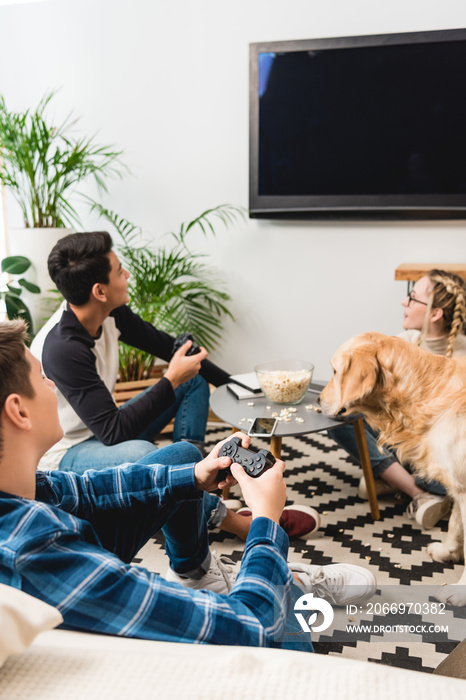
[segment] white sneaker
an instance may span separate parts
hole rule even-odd
[[[223,557],[223,561],[217,557],[215,552],[211,552],[211,561],[209,570],[200,578],[187,577],[179,574],[169,567],[165,576],[166,581],[178,583],[185,587],[195,589],[205,589],[210,590],[216,593],[227,595],[231,589],[235,580],[236,576],[230,567],[224,564],[234,565],[234,562]]]
[[[382,496],[391,495],[396,493],[396,489],[380,478],[374,480],[376,493],[377,496]],[[368,500],[368,496],[367,485],[364,476],[360,480],[358,488],[358,496],[364,500]]]
[[[334,564],[325,566],[309,565],[301,563],[290,563],[289,567],[291,571],[297,574],[300,581],[309,593],[313,593],[318,597],[322,598],[335,605],[343,606],[348,604],[361,602],[373,596],[377,586],[375,577],[369,570],[359,566],[347,564]]]
[[[237,511],[243,507],[243,503],[239,500],[233,499],[222,499],[222,502],[228,509],[233,511]]]
[[[425,529],[431,529],[451,510],[451,499],[447,496],[437,496],[426,491],[415,496],[408,506],[405,513],[409,519],[415,519],[420,526]]]

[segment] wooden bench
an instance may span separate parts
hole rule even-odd
[[[114,389],[113,396],[118,407],[122,405],[127,401],[135,397],[140,393],[149,387],[157,383],[161,377],[157,377],[153,378],[135,381],[121,382],[117,382]]]
[[[127,401],[137,396],[143,391],[157,383],[163,375],[163,372],[167,365],[161,366],[160,375],[147,379],[125,382],[117,382],[114,389],[113,396],[118,407],[122,405]],[[222,422],[209,408],[208,422]],[[165,427],[162,432],[168,432],[172,430],[173,421]],[[216,388],[211,385],[210,386],[211,392]]]

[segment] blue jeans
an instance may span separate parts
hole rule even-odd
[[[195,377],[179,386],[175,390],[175,402],[164,412],[153,421],[138,437],[143,440],[152,441],[170,421],[174,418],[173,442],[185,440],[201,443],[205,442],[205,433],[209,409],[210,391],[208,383],[199,374]],[[137,402],[142,396],[138,396],[128,401],[125,405]]]
[[[392,464],[398,460],[395,452],[387,448],[383,448],[382,454],[377,446],[378,433],[369,426],[364,419],[364,426],[372,470],[375,478],[380,478],[385,470]],[[347,423],[328,431],[328,435],[354,459],[359,463],[359,455],[355,433],[352,423]],[[445,495],[447,490],[438,482],[434,481],[428,482],[416,475],[416,484],[419,488],[438,495]],[[414,471],[409,464],[403,464],[404,468],[411,473]]]
[[[392,464],[398,460],[394,452],[385,448],[382,454],[377,447],[378,434],[364,420],[364,426],[369,454],[372,470],[375,478],[380,478],[381,474]],[[352,423],[346,423],[328,431],[328,435],[354,459],[359,463],[359,454],[354,427]]]
[[[154,451],[153,440],[170,421],[175,417],[174,430],[174,443],[185,440],[201,443],[205,441],[205,433],[208,414],[210,393],[208,383],[201,377],[197,375],[192,379],[179,386],[175,391],[175,402],[164,412],[159,416],[139,435],[138,439],[128,440],[115,445],[107,446],[94,436],[68,449],[59,465],[59,470],[70,471],[80,474],[90,468],[98,469],[130,462],[136,462]],[[125,405],[136,402],[142,397],[140,395],[128,401]]]
[[[203,491],[201,500],[183,501],[175,505],[167,515],[167,508],[157,508],[155,502],[153,518],[142,517],[138,511],[137,499],[132,507],[130,520],[126,517],[115,524],[114,538],[112,549],[123,561],[130,562],[145,543],[161,529],[166,537],[166,550],[173,568],[180,573],[199,571],[201,566],[209,566],[210,556],[208,538],[208,526],[216,527],[226,515],[227,509],[217,496]],[[200,451],[193,445],[187,442],[181,442],[156,450],[136,462],[147,465],[153,464],[178,465],[197,463],[202,457]]]

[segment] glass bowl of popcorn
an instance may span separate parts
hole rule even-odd
[[[276,360],[259,364],[255,368],[256,375],[262,391],[271,402],[279,404],[299,404],[306,392],[312,379],[314,367],[311,363],[299,360]]]

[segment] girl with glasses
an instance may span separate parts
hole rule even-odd
[[[399,336],[410,342],[414,342],[435,354],[458,357],[466,355],[466,284],[459,276],[440,270],[432,270],[415,283],[412,291],[403,301],[404,314],[403,327],[406,331]]]
[[[402,301],[404,311],[403,332],[398,335],[408,342],[414,343],[435,354],[458,358],[466,356],[466,284],[458,275],[441,270],[433,269],[416,282],[410,294]],[[425,530],[434,527],[440,519],[448,513],[451,504],[442,485],[436,482],[426,482],[411,473],[410,465],[402,465],[398,461],[395,453],[388,449],[381,453],[376,445],[378,434],[365,423],[365,428],[371,463],[374,474],[377,494],[386,496],[400,491],[412,498],[405,513],[411,519],[415,519]],[[354,458],[359,458],[353,427],[349,424],[330,431],[329,435]],[[367,491],[364,477],[359,484],[359,496],[367,499]]]

